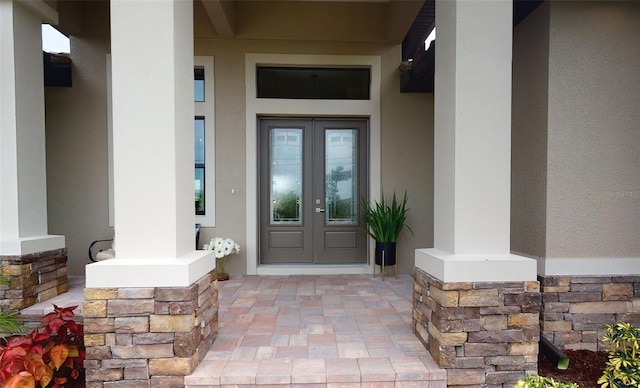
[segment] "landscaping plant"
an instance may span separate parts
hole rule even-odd
[[[362,198],[362,205],[364,209],[364,216],[366,224],[364,231],[372,237],[376,242],[385,242],[389,243],[396,242],[404,226],[412,233],[411,228],[405,224],[407,214],[410,209],[406,208],[408,198],[406,190],[403,198],[398,200],[394,191],[391,202],[385,199],[384,193],[381,193],[381,202],[376,201],[372,204],[368,203],[365,198]]]
[[[16,311],[6,310],[4,308],[0,308],[0,339],[5,338],[9,334],[22,334],[24,330],[22,323],[17,319],[19,312]],[[0,275],[0,286],[8,286],[10,283],[8,279]]]
[[[634,326],[630,323],[620,322],[620,323],[604,325],[605,333],[601,340],[609,343],[608,354],[608,360],[602,376],[597,382],[603,388],[640,388],[640,329]]]
[[[572,383],[568,383],[556,382],[553,378],[549,377],[542,377],[542,376],[526,374],[524,380],[520,380],[515,384],[514,388],[579,388],[578,384]]]
[[[36,329],[29,335],[15,336],[8,338],[0,347],[0,379],[3,388],[34,388],[38,386],[42,388],[84,387],[84,365],[85,353],[83,339],[83,325],[76,323],[73,319],[74,315],[73,311],[77,306],[62,308],[54,305],[54,311],[44,316],[41,320],[44,327]]]

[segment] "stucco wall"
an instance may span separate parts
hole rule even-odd
[[[513,252],[541,257],[545,257],[546,247],[547,148],[548,74],[548,65],[549,7],[546,1],[514,29],[513,41],[512,126],[511,217],[511,248]]]
[[[640,2],[583,2],[546,2],[516,28],[514,39],[513,141],[512,174],[512,250],[523,254],[551,258],[640,258],[640,108],[640,47],[637,42],[640,31]]]
[[[640,34],[640,3],[636,2],[552,2],[550,17],[549,74],[548,155],[547,257],[640,257],[640,71],[640,46],[637,41]]]
[[[391,194],[393,189],[400,197],[406,188],[409,198],[408,206],[412,210],[408,213],[407,222],[414,234],[405,230],[400,236],[398,246],[399,269],[400,273],[412,273],[414,266],[415,249],[433,247],[433,128],[433,94],[419,93],[400,93],[399,86],[400,74],[397,61],[400,56],[400,48],[397,47],[383,55],[381,126],[381,185],[385,193]]]
[[[113,231],[108,225],[107,112],[106,83],[106,55],[109,45],[107,38],[93,37],[71,38],[73,88],[45,88],[47,167],[48,217],[49,233],[65,235],[68,252],[68,274],[84,274],[84,267],[88,262],[87,249],[92,240],[113,237]]]

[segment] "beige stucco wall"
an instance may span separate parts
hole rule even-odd
[[[399,196],[407,189],[410,211],[407,218],[407,222],[414,234],[404,230],[398,241],[399,272],[404,273],[411,273],[414,268],[415,249],[433,247],[433,171],[433,106],[433,93],[400,93],[399,88],[400,73],[397,67],[401,49],[398,46],[383,56],[381,127],[381,185],[385,193],[390,194],[394,189]]]
[[[413,249],[432,246],[433,226],[432,174],[433,100],[431,94],[399,94],[399,81],[400,46],[390,44],[231,40],[212,38],[198,38],[195,43],[195,56],[214,56],[215,65],[216,177],[216,228],[203,228],[201,236],[201,243],[216,235],[233,237],[241,246],[246,246],[245,127],[245,53],[268,53],[378,55],[382,57],[381,127],[382,147],[382,170],[370,172],[379,175],[385,192],[409,190],[411,210],[408,221],[415,234],[405,233],[399,243],[400,271],[407,273],[413,270]],[[50,233],[66,235],[69,252],[69,271],[80,275],[88,261],[86,251],[92,240],[112,237],[113,230],[108,226],[107,110],[106,91],[106,55],[109,49],[108,36],[72,38],[73,88],[48,88],[46,92],[49,213]],[[231,259],[227,268],[233,275],[247,272],[245,251]]]
[[[551,2],[549,84],[547,250],[547,257],[640,257],[640,71],[640,46],[637,41],[640,34],[640,3],[636,2]],[[629,196],[617,197],[618,193],[636,193]]]
[[[551,258],[576,257],[640,257],[640,80],[640,47],[637,42],[640,31],[640,2],[547,2],[532,17],[545,24],[548,17],[548,34],[543,24],[534,26],[525,22],[517,30],[515,43],[520,56],[514,63],[514,121],[514,211],[512,229],[512,249],[523,253]],[[546,55],[548,59],[547,70],[528,72],[523,61],[527,59],[543,66]],[[543,218],[540,209],[546,201],[544,249],[540,232]],[[538,43],[532,34],[549,35],[548,49]],[[531,44],[533,51],[526,54],[524,44]],[[541,99],[546,94],[548,110]],[[528,153],[533,153],[534,159],[527,160]],[[537,139],[530,131],[543,137]],[[546,178],[546,192],[542,190]],[[535,213],[528,215],[527,208]]]
[[[106,60],[109,44],[106,37],[71,38],[71,56],[73,63],[72,74],[73,88],[45,88],[47,165],[48,219],[50,233],[65,235],[68,252],[68,269],[70,274],[84,274],[84,265],[89,262],[87,251],[90,241],[113,237],[113,231],[108,225],[108,194]]]
[[[515,28],[513,39],[512,117],[511,228],[511,251],[544,258],[546,251],[547,146],[548,72],[549,3],[545,2]]]

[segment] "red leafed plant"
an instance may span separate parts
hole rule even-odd
[[[35,388],[36,384],[40,387],[61,388],[84,387],[84,366],[85,352],[83,340],[83,325],[76,323],[73,319],[74,315],[73,311],[77,306],[62,308],[54,305],[54,311],[44,316],[41,320],[43,327],[35,330],[30,335],[15,336],[8,338],[0,347],[0,380],[3,388]]]

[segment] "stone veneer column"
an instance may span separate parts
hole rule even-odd
[[[636,275],[588,276],[568,276],[539,276],[543,298],[541,318],[541,325],[542,335],[562,349],[573,349],[604,350],[607,346],[598,340],[603,336],[603,325],[619,322],[628,322],[640,327],[640,276]]]
[[[510,387],[527,373],[537,373],[538,342],[540,333],[539,314],[541,299],[538,281],[508,282],[470,282],[444,283],[416,267],[414,274],[414,290],[413,329],[440,367],[447,369],[447,387],[479,386],[486,387]]]
[[[192,373],[209,348],[217,333],[218,297],[214,254],[210,251],[194,250],[193,168],[194,143],[193,126],[194,111],[193,88],[193,2],[180,0],[159,1],[113,1],[109,2],[111,42],[115,233],[118,241],[115,258],[86,266],[85,315],[86,377],[87,387],[182,387],[185,375]]]
[[[528,371],[537,372],[540,296],[535,260],[510,254],[511,130],[512,2],[508,0],[482,1],[449,0],[436,2],[436,22],[437,28],[434,131],[434,247],[416,250],[415,260],[414,329],[440,367],[447,369],[447,383],[449,387],[510,387]]]
[[[0,256],[2,267],[2,274],[9,282],[9,286],[0,290],[0,306],[15,310],[20,310],[49,299],[66,292],[68,288],[67,271],[66,265],[67,259],[67,249],[63,249],[13,256]]]
[[[188,287],[106,288],[85,288],[84,314],[86,358],[86,388],[127,387],[184,387],[184,375],[191,374],[205,355],[218,333],[218,286],[215,269]]]

